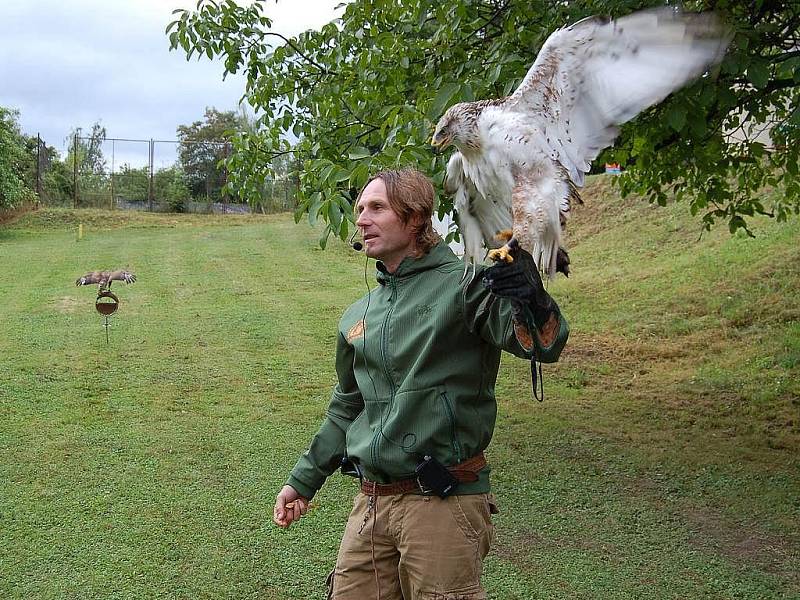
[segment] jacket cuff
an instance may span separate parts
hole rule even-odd
[[[321,486],[313,487],[307,483],[299,479],[292,472],[285,483],[293,488],[302,496],[307,499],[311,500]]]

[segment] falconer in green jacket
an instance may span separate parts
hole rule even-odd
[[[330,599],[412,599],[433,597],[486,598],[480,583],[483,562],[493,538],[491,514],[497,512],[489,482],[490,469],[483,454],[492,437],[497,411],[494,389],[503,349],[523,359],[554,363],[567,341],[568,327],[557,306],[544,289],[534,260],[519,248],[512,263],[479,270],[476,277],[464,277],[464,265],[434,231],[431,222],[434,192],[429,179],[416,170],[378,172],[362,190],[355,209],[367,256],[377,259],[377,286],[350,307],[340,319],[336,352],[337,380],[324,421],[275,500],[274,521],[284,528],[305,515],[309,501],[333,472],[341,467],[359,478],[361,488],[348,521],[335,568],[328,581]]]

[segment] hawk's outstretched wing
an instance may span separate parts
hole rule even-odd
[[[539,125],[551,156],[566,168],[573,183],[582,185],[591,162],[603,149],[611,145],[618,133],[617,127],[704,73],[708,67],[722,60],[727,44],[714,13],[684,14],[672,7],[636,12],[614,21],[597,17],[591,17],[559,30],[549,36],[521,84],[504,105],[505,110],[521,113]]]
[[[465,183],[450,186],[463,197],[471,198],[469,213],[478,223],[468,222],[466,237],[475,237],[473,232],[485,227],[494,227],[503,219],[496,219],[490,205],[503,206],[513,223],[513,237],[534,256],[540,268],[552,276],[556,273],[563,224],[577,185],[581,185],[593,159],[614,140],[622,124],[700,75],[722,58],[728,42],[714,14],[684,14],[669,6],[635,13],[614,21],[593,17],[556,31],[549,37],[518,89],[509,98],[456,104],[438,122],[432,143],[435,147],[456,146],[461,157],[448,167],[448,179],[458,180],[449,174],[459,166]],[[476,252],[474,245],[467,255],[474,259]],[[489,213],[483,213],[482,206],[490,206]]]
[[[101,289],[110,287],[112,280],[118,280],[123,281],[127,284],[136,282],[136,275],[126,270],[117,270],[115,271],[94,271],[86,274],[76,280],[76,286],[98,284]]]
[[[136,280],[136,275],[125,270],[118,270],[110,273],[108,277],[109,281],[116,280],[123,281],[127,284],[134,283]]]

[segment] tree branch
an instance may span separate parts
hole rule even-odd
[[[338,73],[323,66],[301,51],[299,47],[291,40],[282,34],[275,32],[268,31],[266,32],[261,32],[263,37],[270,36],[277,37],[284,41],[284,43],[293,49],[296,53],[325,74],[336,76]]]

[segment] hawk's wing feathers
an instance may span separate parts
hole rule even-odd
[[[519,87],[505,103],[507,110],[522,112],[543,125],[546,142],[577,185],[581,185],[592,160],[616,138],[618,126],[704,73],[709,66],[721,60],[728,42],[721,34],[721,26],[713,13],[683,14],[670,6],[635,13],[613,21],[592,16],[550,35]]]
[[[134,283],[136,280],[136,275],[125,270],[116,270],[118,271],[111,272],[108,277],[109,281],[114,280],[124,281],[127,284]]]
[[[76,286],[95,284],[100,282],[102,277],[103,272],[95,271],[94,272],[90,272],[80,277],[76,281]]]
[[[123,281],[127,284],[136,282],[136,275],[126,270],[117,270],[115,271],[94,271],[86,274],[76,280],[76,286],[95,284],[99,284],[101,288],[110,286],[111,281],[118,280]]]
[[[514,238],[534,255],[540,267],[554,277],[562,227],[569,212],[570,202],[599,152],[613,143],[619,126],[705,72],[712,65],[720,61],[729,42],[714,14],[684,14],[670,6],[634,13],[615,21],[593,17],[551,33],[518,89],[509,98],[456,104],[440,120],[433,137],[434,145],[455,144],[461,154],[448,165],[449,185],[455,192],[468,259],[475,260],[479,252],[476,232],[480,229],[485,240],[487,228],[499,229],[498,224],[505,221],[493,212],[500,208],[513,217]]]
[[[499,245],[494,235],[499,231],[512,228],[510,198],[493,199],[485,197],[476,187],[464,170],[463,158],[460,152],[456,151],[451,156],[448,162],[444,186],[445,192],[454,197],[454,205],[458,215],[459,229],[463,239],[466,263],[474,265],[482,261],[485,255],[485,248],[493,248]]]

